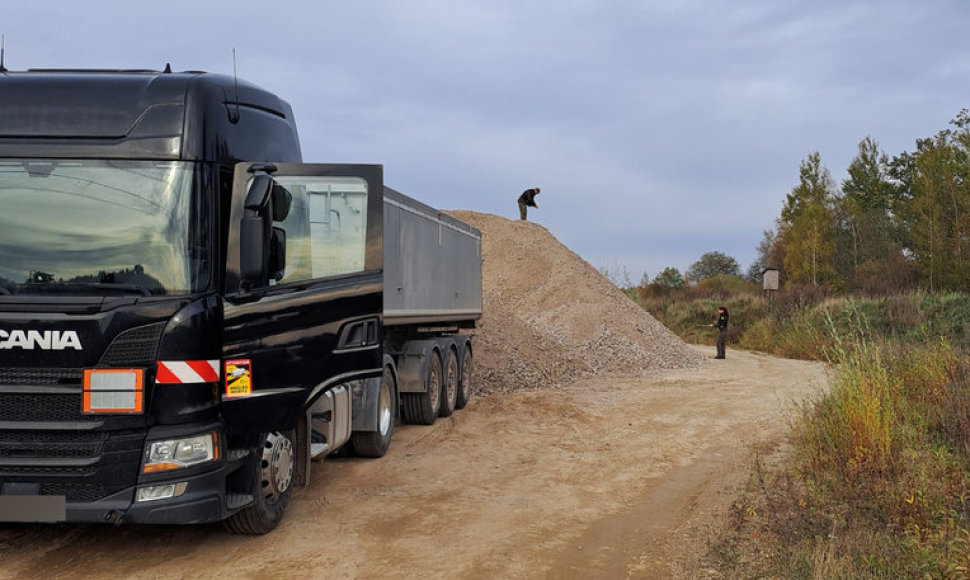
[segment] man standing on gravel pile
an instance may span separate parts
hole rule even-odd
[[[718,336],[716,340],[716,344],[717,352],[716,359],[725,359],[726,343],[727,330],[729,314],[725,306],[721,306],[717,308],[718,313],[718,317],[716,321],[709,326],[718,328]]]
[[[527,207],[531,207],[538,208],[538,206],[534,199],[540,192],[540,188],[536,187],[534,188],[525,190],[518,198],[518,204],[520,212],[520,220],[527,220]]]

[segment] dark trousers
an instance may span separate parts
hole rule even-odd
[[[526,220],[527,218],[527,207],[526,203],[522,201],[518,201],[518,205],[520,213],[520,219],[522,220]]]
[[[718,335],[716,341],[717,354],[716,358],[723,359],[725,358],[726,344],[727,328],[719,328]]]

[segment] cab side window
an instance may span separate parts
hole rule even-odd
[[[287,219],[275,225],[286,230],[286,267],[281,284],[362,272],[365,267],[367,211],[367,182],[361,178],[281,176],[276,178],[278,184],[290,191],[293,201]]]

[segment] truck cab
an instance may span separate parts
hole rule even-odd
[[[198,72],[110,71],[0,72],[0,359],[0,521],[51,521],[185,523],[226,520],[234,531],[264,534],[278,524],[293,486],[308,480],[310,456],[352,442],[367,455],[385,453],[397,412],[396,366],[383,348],[382,169],[379,165],[304,165],[291,106],[268,91],[232,77]]]

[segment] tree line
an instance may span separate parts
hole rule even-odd
[[[950,122],[951,126],[932,137],[917,140],[915,149],[890,158],[870,136],[862,140],[841,184],[837,186],[816,150],[800,163],[799,182],[788,195],[774,229],[765,231],[751,270],[773,267],[781,269],[787,285],[823,287],[827,289],[878,293],[921,288],[934,292],[964,289],[970,278],[970,112],[964,109]]]
[[[862,140],[842,182],[837,184],[815,150],[800,163],[798,183],[789,192],[773,228],[765,230],[756,250],[756,258],[744,274],[735,259],[720,252],[707,252],[683,274],[671,266],[650,280],[645,273],[639,288],[677,289],[698,281],[718,277],[735,277],[758,283],[765,268],[779,268],[786,288],[811,287],[832,291],[883,294],[918,289],[939,292],[966,289],[970,280],[970,111],[962,109],[948,127],[932,137],[917,139],[915,150],[889,157],[870,136]],[[628,273],[617,276],[606,267],[601,270],[622,287],[632,287]]]
[[[874,295],[920,288],[934,292],[967,289],[970,275],[970,114],[965,108],[950,123],[950,127],[929,138],[917,139],[915,150],[889,157],[870,136],[862,140],[841,184],[837,184],[815,150],[800,163],[798,182],[786,196],[785,203],[773,229],[765,230],[756,251],[756,258],[743,277],[755,283],[765,268],[779,268],[787,287],[813,287],[837,291],[860,291]],[[674,268],[667,268],[651,282],[654,287],[675,288],[714,276],[742,276],[736,261],[718,252],[709,252],[693,264],[683,276]]]

